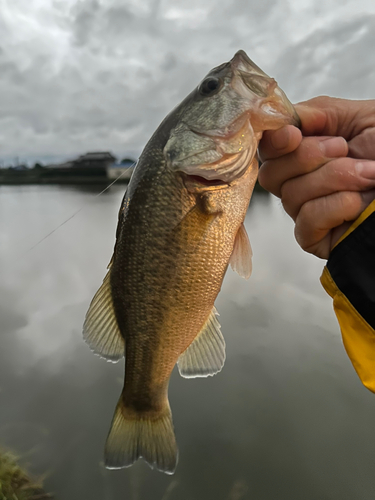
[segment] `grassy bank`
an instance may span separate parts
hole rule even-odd
[[[45,493],[40,482],[33,481],[28,475],[26,471],[22,470],[17,463],[16,458],[9,453],[0,452],[0,500],[42,500],[53,499],[52,495]]]

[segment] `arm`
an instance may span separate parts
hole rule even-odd
[[[352,101],[322,97],[295,106],[302,120],[302,132],[291,126],[265,134],[260,146],[260,154],[264,162],[260,171],[259,179],[262,186],[281,198],[284,208],[295,222],[295,236],[302,249],[328,260],[321,279],[323,286],[332,297],[334,307],[341,329],[344,345],[356,371],[365,386],[375,393],[375,160],[375,101]]]

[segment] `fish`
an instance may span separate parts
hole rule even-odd
[[[90,304],[83,327],[83,337],[93,352],[115,363],[125,355],[125,380],[105,446],[105,466],[111,470],[130,466],[141,457],[153,468],[168,474],[174,474],[178,459],[178,452],[168,397],[169,378],[176,364],[181,375],[187,378],[211,376],[221,371],[225,360],[225,344],[214,303],[229,265],[244,278],[250,277],[252,252],[244,221],[258,172],[257,147],[264,131],[279,128],[287,124],[299,125],[299,118],[293,106],[279,86],[250,59],[244,51],[239,50],[230,61],[212,69],[199,84],[161,123],[145,147],[137,163],[120,207],[113,255],[103,282]]]

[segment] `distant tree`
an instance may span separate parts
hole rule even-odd
[[[41,168],[42,170],[43,166],[41,163],[37,162],[35,163],[33,168],[36,169],[40,170]]]

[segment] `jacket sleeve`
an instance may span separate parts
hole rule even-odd
[[[347,353],[361,381],[370,391],[375,392],[375,202],[374,200],[340,239],[332,250],[321,277],[321,282],[326,291],[333,299],[333,305],[341,330],[344,345]]]

